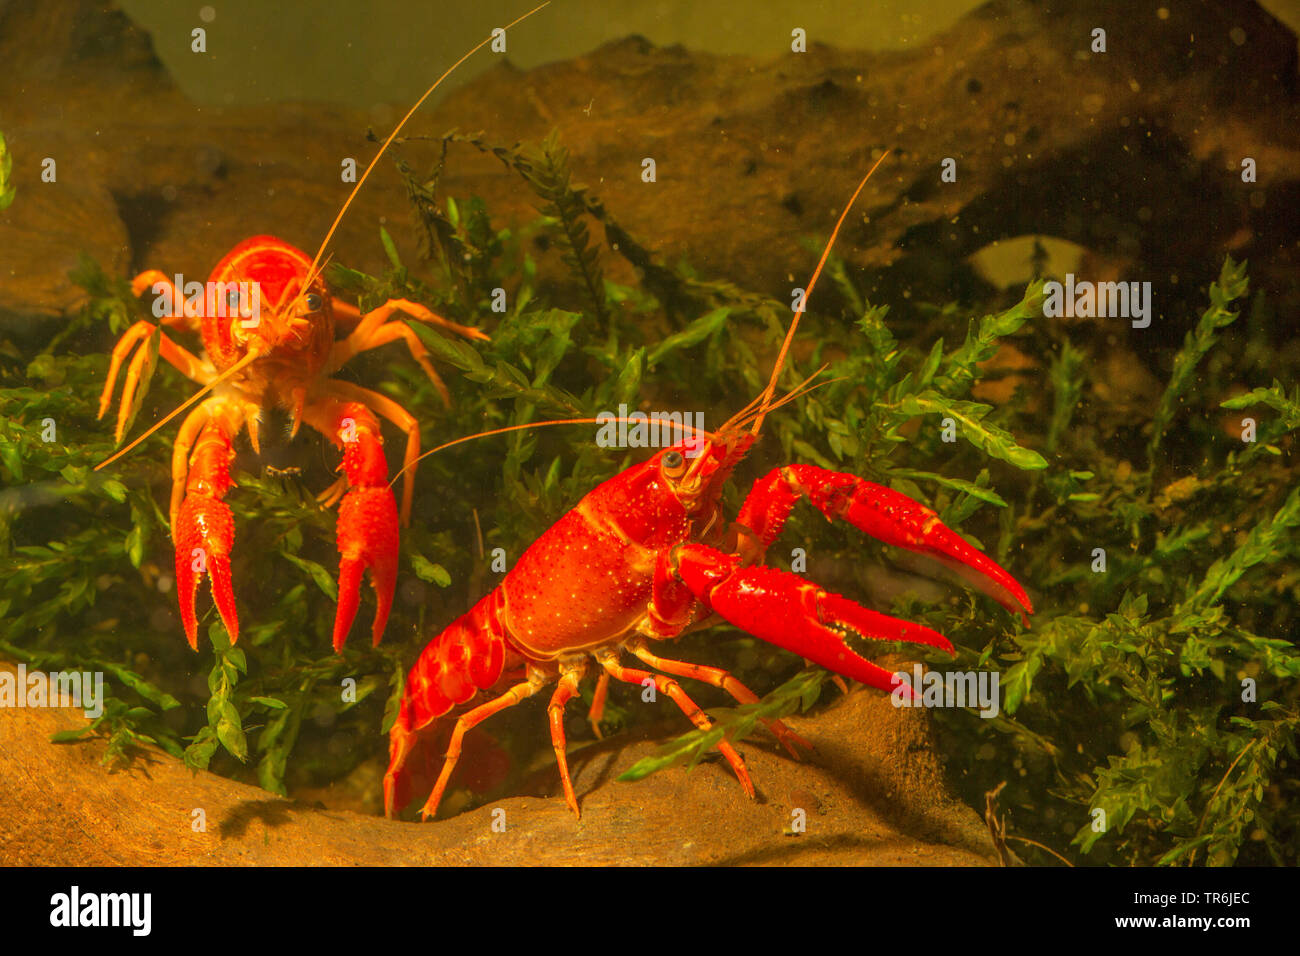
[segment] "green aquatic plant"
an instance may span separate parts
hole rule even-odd
[[[1245,266],[1228,259],[1209,293],[1211,303],[1173,359],[1171,379],[1150,423],[1149,467],[1139,474],[1107,447],[1097,425],[1081,422],[1054,431],[1063,446],[1061,457],[1090,467],[1046,480],[1041,500],[1021,503],[1016,525],[1035,561],[1029,574],[1039,588],[1069,597],[1053,609],[1044,602],[1034,628],[994,643],[989,657],[1003,669],[1006,716],[951,729],[975,740],[957,752],[964,770],[991,788],[1004,760],[1020,771],[1007,788],[1019,807],[1010,817],[1050,847],[1066,835],[1085,861],[1136,863],[1233,863],[1244,853],[1255,862],[1294,863],[1298,818],[1290,803],[1299,716],[1295,691],[1300,662],[1294,638],[1300,491],[1293,467],[1244,467],[1260,446],[1218,436],[1206,426],[1219,396],[1192,372],[1238,315],[1229,306],[1246,293]],[[1194,433],[1205,446],[1199,468],[1176,477],[1156,453],[1170,430]],[[1263,431],[1275,441],[1298,425],[1280,385],[1220,403],[1229,409],[1262,404],[1281,413]],[[1066,360],[1064,353],[1053,369],[1056,417],[1083,392],[1087,364]],[[1089,496],[1067,495],[1085,475]],[[1071,553],[1078,557],[1063,563],[1051,556]]]
[[[689,768],[695,765],[723,740],[740,741],[753,734],[761,720],[778,720],[796,712],[807,712],[820,698],[823,684],[829,680],[830,675],[819,667],[802,671],[769,693],[759,702],[719,711],[713,726],[707,730],[699,729],[684,734],[660,748],[656,753],[639,761],[619,776],[622,781],[636,781],[668,767],[683,764]]]
[[[1175,413],[1176,404],[1191,383],[1197,365],[1218,341],[1218,332],[1234,322],[1239,313],[1228,310],[1231,303],[1245,294],[1247,286],[1245,263],[1234,264],[1229,256],[1218,281],[1209,287],[1211,304],[1193,329],[1187,333],[1182,349],[1176,354],[1172,374],[1159,402],[1152,425],[1148,449],[1152,465],[1150,474],[1154,474],[1155,457],[1166,430]]]
[[[1004,710],[993,719],[945,709],[934,713],[955,789],[975,808],[1001,783],[1010,837],[1058,849],[1078,863],[1296,862],[1295,756],[1298,604],[1296,471],[1292,456],[1300,393],[1281,384],[1297,372],[1280,364],[1250,392],[1222,394],[1223,371],[1269,353],[1263,317],[1242,331],[1231,308],[1246,294],[1245,266],[1228,261],[1183,349],[1170,358],[1165,397],[1120,439],[1090,378],[1102,344],[1042,318],[1040,283],[966,321],[964,305],[912,306],[902,318],[869,303],[848,263],[833,256],[828,268],[839,298],[822,293],[804,317],[799,339],[811,345],[782,375],[787,388],[826,363],[819,386],[773,416],[726,497],[733,514],[749,480],[778,463],[798,460],[859,474],[923,501],[1030,587],[1038,611],[1028,631],[991,602],[965,592],[948,606],[901,597],[889,611],[943,631],[957,646],[956,663],[936,653],[931,664],[999,672]],[[114,761],[149,746],[277,792],[356,779],[360,805],[377,810],[380,770],[409,665],[425,642],[500,579],[487,558],[498,548],[511,560],[594,485],[640,458],[640,451],[599,449],[588,426],[544,429],[469,442],[420,462],[414,520],[403,534],[398,598],[384,643],[375,650],[354,638],[341,655],[331,654],[333,517],[314,502],[336,454],[315,438],[280,447],[281,467],[256,473],[237,460],[235,574],[246,625],[235,648],[213,614],[201,655],[188,651],[177,620],[165,513],[172,431],[165,428],[103,474],[91,469],[113,451],[110,431],[94,417],[113,338],[144,313],[122,280],[87,265],[77,272],[89,303],[33,355],[0,338],[0,654],[43,668],[102,669],[108,676],[106,711],[86,733],[106,735]],[[415,330],[445,367],[455,403],[446,409],[419,368],[397,355],[368,353],[351,365],[358,380],[400,401],[422,420],[426,446],[492,428],[629,407],[693,407],[726,416],[763,388],[790,304],[656,261],[571,174],[558,140],[507,148],[450,132],[427,175],[402,167],[424,256],[407,264],[381,231],[389,268],[377,277],[333,264],[328,279],[369,308],[392,296],[410,297],[463,322],[491,321],[492,342],[470,344]],[[740,709],[703,687],[698,696],[719,721],[709,733],[688,732],[628,772],[635,777],[700,758],[720,735],[742,741],[766,718],[820,707],[833,693],[823,672],[734,630],[715,628],[678,641],[680,657],[726,667],[765,697]],[[541,201],[543,217],[519,229],[495,227],[483,202],[438,194],[447,146],[466,145],[496,155]],[[856,533],[795,511],[782,542],[805,549],[840,576],[826,586],[852,594],[891,566]],[[535,746],[536,712],[520,707],[491,726],[521,774]],[[162,365],[140,402],[139,421],[151,422],[194,388]],[[992,394],[994,358],[1009,345],[1033,359],[1024,388]],[[628,691],[612,688],[606,729],[650,719]],[[1221,410],[1248,410],[1260,420],[1254,443],[1224,435]],[[637,267],[634,285],[612,282],[614,256]],[[508,290],[506,311],[493,313],[495,289]]]
[[[18,190],[9,177],[9,173],[13,171],[13,156],[9,156],[9,148],[4,141],[4,133],[0,133],[0,213],[13,206],[13,198],[18,194]]]
[[[16,190],[10,178],[12,167],[12,157],[8,151],[4,136],[0,132],[0,212],[5,211],[12,203],[16,195]]]

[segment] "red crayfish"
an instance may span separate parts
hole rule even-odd
[[[662,657],[648,642],[668,641],[721,620],[851,679],[888,691],[896,687],[892,674],[857,653],[864,640],[914,642],[953,651],[950,641],[932,629],[870,610],[797,575],[764,565],[765,553],[780,533],[795,503],[805,498],[830,520],[842,520],[884,542],[933,556],[1021,616],[1033,613],[1028,595],[1010,574],[943,524],[934,511],[896,491],[851,475],[799,463],[773,469],[753,486],[734,522],[728,523],[720,507],[723,485],[755,442],[765,414],[794,396],[773,401],[774,388],[800,317],[795,314],[765,393],[712,434],[693,436],[600,484],[532,544],[496,588],[428,643],[409,673],[398,717],[390,732],[390,764],[384,780],[386,813],[391,817],[409,790],[406,765],[419,739],[437,720],[459,709],[440,774],[422,812],[425,819],[435,814],[460,754],[464,733],[491,716],[555,684],[547,709],[551,736],[566,803],[580,813],[568,767],[563,713],[593,661],[600,675],[592,710],[599,710],[609,678],[633,684],[651,683],[701,729],[712,722],[673,677],[687,677],[719,687],[741,704],[755,703],[758,697],[726,670]],[[716,745],[748,795],[756,793],[743,759],[725,739]],[[811,293],[849,208],[871,175],[870,171],[846,206],[803,298]],[[766,725],[795,757],[801,740],[776,719]],[[625,652],[652,670],[624,666]],[[484,691],[488,699],[466,709]]]
[[[121,366],[131,354],[117,419],[116,438],[120,443],[156,340],[157,355],[204,388],[125,449],[99,465],[100,469],[130,450],[189,405],[211,392],[184,420],[173,449],[170,515],[180,610],[188,643],[197,650],[196,592],[204,574],[209,574],[214,601],[233,644],[240,634],[229,564],[235,531],[231,511],[223,499],[234,482],[230,476],[235,437],[246,428],[254,451],[259,451],[259,424],[264,409],[277,406],[291,412],[293,435],[304,421],[342,449],[342,477],[318,497],[327,508],[341,500],[336,537],[340,557],[338,603],[333,633],[334,650],[341,650],[356,615],[363,572],[369,568],[377,602],[371,638],[380,643],[396,586],[400,524],[408,523],[420,442],[419,423],[405,408],[377,392],[329,377],[357,354],[401,340],[447,402],[447,390],[430,362],[428,350],[400,314],[472,339],[487,339],[481,331],[446,320],[418,303],[395,298],[366,313],[334,297],[320,274],[324,252],[347,209],[384,152],[417,109],[458,65],[494,38],[489,36],[447,70],[403,117],[358,180],[313,259],[278,237],[258,236],[241,242],[215,266],[204,293],[189,294],[182,308],[182,292],[163,274],[152,269],[135,277],[131,286],[137,297],[152,289],[163,304],[176,303],[159,316],[167,330],[200,334],[205,350],[202,358],[171,340],[159,326],[145,319],[134,324],[115,345],[98,415],[107,413]],[[389,485],[379,416],[395,424],[406,436],[403,494],[400,513]],[[336,325],[352,327],[347,337],[335,340]],[[548,4],[543,3],[509,24],[509,29]]]

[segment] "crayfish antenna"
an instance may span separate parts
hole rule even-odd
[[[429,456],[452,447],[481,438],[538,428],[582,424],[596,424],[601,425],[613,422],[632,422],[632,418],[609,415],[603,415],[599,417],[582,417],[567,419],[546,420],[538,422],[527,422],[479,432],[449,441],[425,452],[394,475],[390,484],[395,484],[398,478],[408,469]],[[693,435],[715,440],[720,436],[715,433],[696,428],[691,428]]]
[[[98,471],[123,457],[156,432],[162,428],[187,408],[260,357],[256,351],[251,351],[220,375],[181,404],[128,445],[94,467],[93,471]]]
[[[495,32],[478,43],[448,68],[425,92],[406,113],[381,145],[379,150],[362,173],[331,225],[307,272],[307,276],[302,285],[304,291],[318,274],[322,256],[354,199],[381,158],[406,124],[434,91],[463,63],[494,39]],[[550,4],[550,0],[545,1],[509,23],[503,30],[507,31]]]
[[[475,53],[494,39],[494,33],[482,40],[450,66],[426,91],[407,112],[385,140],[360,177],[336,216],[309,267],[305,278],[299,286],[298,297],[304,296],[323,267],[321,261],[332,238],[354,199],[376,165],[410,118],[447,77]],[[246,356],[192,396],[127,446],[94,467],[97,471],[120,459],[169,422],[181,412],[259,357],[256,352],[249,352]],[[509,30],[550,4],[550,0],[545,1],[512,21],[504,29]],[[288,303],[277,303],[276,312],[294,305],[292,301]],[[295,432],[299,423],[299,410],[295,410],[294,426]]]
[[[757,435],[767,412],[771,410],[773,396],[801,316],[821,274],[840,231],[857,198],[870,178],[892,151],[886,149],[863,178],[847,203],[834,228],[802,297],[800,305],[786,333],[768,384],[761,397],[762,401],[752,427],[751,434]]]

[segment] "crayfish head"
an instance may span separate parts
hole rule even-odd
[[[223,367],[250,353],[265,356],[275,353],[293,359],[297,366],[314,370],[324,362],[333,336],[332,305],[328,289],[318,274],[306,283],[311,263],[304,253],[284,241],[270,236],[257,236],[238,245],[215,268],[209,281],[224,308],[219,312],[208,311],[204,323],[204,338],[210,354]]]
[[[285,311],[278,316],[275,330],[279,336],[279,347],[293,351],[305,351],[317,349],[318,339],[322,334],[327,345],[333,338],[332,303],[326,285],[318,280],[291,300]]]
[[[707,436],[698,435],[685,439],[657,456],[657,463],[661,473],[688,513],[696,513],[717,503],[721,497],[723,486],[736,465],[753,444],[753,436],[745,435],[720,440]]]

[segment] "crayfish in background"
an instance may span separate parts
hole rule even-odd
[[[230,475],[235,438],[246,428],[255,453],[259,450],[259,425],[264,408],[281,407],[292,414],[292,435],[305,422],[341,448],[343,476],[318,498],[327,507],[341,501],[336,533],[341,566],[332,647],[341,650],[357,612],[362,575],[369,568],[377,602],[372,628],[373,644],[381,641],[396,587],[400,524],[408,523],[420,444],[419,423],[405,408],[375,391],[329,377],[356,355],[400,340],[448,402],[450,397],[413,328],[396,318],[401,314],[471,339],[487,339],[481,331],[444,319],[418,303],[395,298],[364,314],[333,296],[321,275],[324,253],[347,209],[377,163],[411,116],[458,65],[494,38],[487,37],[447,70],[404,116],[359,178],[313,258],[273,236],[257,236],[240,243],[217,264],[207,284],[208,296],[191,296],[188,306],[159,317],[168,330],[200,334],[205,349],[202,358],[171,340],[159,326],[144,319],[134,324],[115,345],[98,415],[109,409],[119,371],[131,352],[114,436],[120,443],[154,352],[204,388],[126,448],[99,465],[99,469],[122,456],[208,392],[212,393],[185,417],[173,448],[170,514],[180,609],[188,643],[197,650],[196,591],[207,572],[216,606],[234,644],[240,634],[229,562],[235,536],[231,509],[223,500],[234,483]],[[404,482],[400,513],[389,483],[379,417],[397,425],[406,435]],[[181,303],[180,292],[164,274],[150,270],[135,277],[131,286],[137,297],[151,288],[167,302]],[[336,325],[351,326],[347,337],[335,340]],[[548,4],[543,3],[507,26],[511,28]]]
[[[428,643],[409,673],[398,717],[390,732],[390,762],[384,783],[386,812],[390,817],[408,801],[408,758],[438,719],[459,710],[439,777],[421,812],[425,818],[435,815],[460,754],[464,734],[491,716],[555,684],[547,709],[551,738],[566,803],[580,813],[568,767],[563,714],[593,664],[599,678],[592,709],[598,712],[609,680],[656,686],[700,729],[712,722],[673,677],[692,678],[722,689],[742,705],[757,702],[757,696],[725,670],[663,657],[649,646],[723,620],[848,678],[888,691],[895,690],[894,676],[858,653],[866,641],[907,641],[954,651],[950,641],[932,629],[872,611],[795,574],[764,565],[764,558],[799,499],[806,499],[832,521],[843,520],[881,541],[932,556],[1026,620],[1033,609],[1027,594],[1010,574],[943,524],[934,511],[900,493],[854,476],[800,463],[775,468],[754,485],[733,522],[728,522],[720,506],[724,484],[757,439],[764,415],[798,396],[772,397],[799,319],[796,312],[765,391],[714,433],[696,434],[598,485],[529,547],[499,585]],[[756,793],[743,759],[725,739],[716,745],[749,797]],[[872,172],[868,172],[841,216],[807,289],[808,300],[841,225]],[[777,719],[764,723],[794,757],[804,743]],[[625,653],[653,670],[625,666]],[[488,699],[470,706],[482,691]]]

